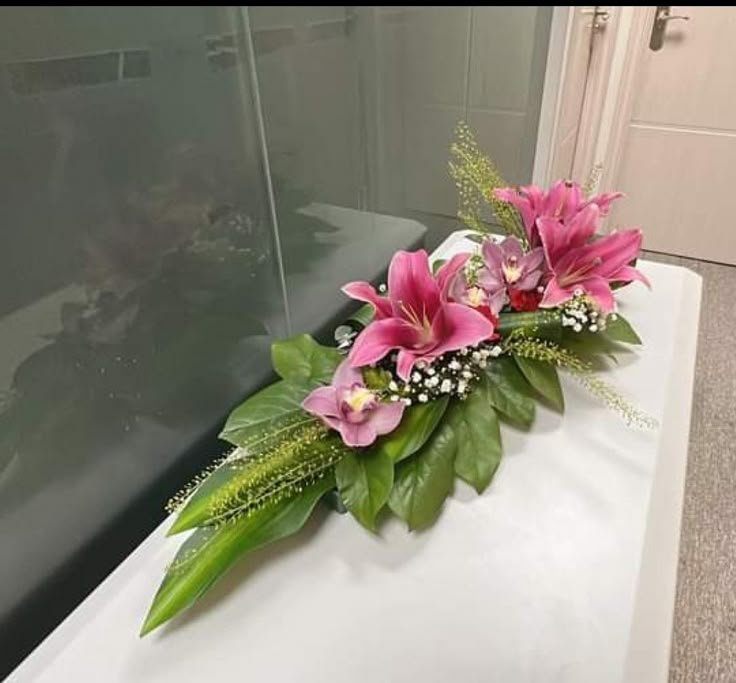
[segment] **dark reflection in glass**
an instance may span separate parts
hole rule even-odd
[[[243,63],[243,29],[236,9],[192,7],[18,7],[0,9],[0,504],[0,538],[6,551],[0,564],[0,659],[18,657],[56,618],[91,586],[84,583],[112,566],[129,548],[120,542],[106,558],[84,552],[131,511],[153,510],[142,526],[120,536],[128,541],[147,532],[161,515],[163,499],[147,500],[149,490],[174,492],[186,476],[180,462],[189,458],[189,469],[205,464],[213,451],[192,452],[237,401],[269,378],[268,341],[287,332],[248,72]],[[313,222],[304,239],[333,228]]]

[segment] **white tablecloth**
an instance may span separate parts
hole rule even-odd
[[[321,511],[301,534],[245,559],[190,612],[142,640],[136,635],[165,569],[183,539],[163,537],[169,521],[160,527],[10,676],[10,681],[200,682],[204,680],[318,683],[489,681],[516,683],[666,681],[675,586],[680,520],[692,394],[701,283],[699,276],[682,268],[646,262],[640,264],[654,285],[652,293],[637,283],[620,293],[621,309],[646,342],[642,349],[621,357],[620,366],[606,378],[661,423],[657,431],[632,430],[575,384],[566,382],[567,413],[564,418],[542,408],[529,434],[503,427],[505,457],[489,490],[479,498],[460,483],[433,529],[409,534],[395,519],[377,536],[366,532],[349,517]],[[444,257],[468,245],[456,233],[436,253]]]

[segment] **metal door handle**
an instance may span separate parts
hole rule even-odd
[[[651,34],[649,46],[651,50],[656,51],[660,50],[663,45],[665,32],[668,22],[672,20],[682,20],[689,21],[691,17],[683,15],[671,15],[671,6],[657,6]]]
[[[580,12],[583,15],[592,16],[592,21],[591,28],[594,30],[602,30],[611,18],[611,13],[607,8],[600,6],[596,6],[592,9],[581,9]]]

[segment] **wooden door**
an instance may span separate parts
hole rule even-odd
[[[736,264],[736,219],[733,208],[736,197],[736,7],[671,6],[660,50],[650,48],[653,23],[659,7],[640,8],[639,26],[631,34],[630,48],[634,53],[630,69],[628,107],[622,107],[615,171],[606,184],[626,192],[627,200],[617,203],[610,219],[610,226],[639,225],[644,231],[646,248],[656,251]]]

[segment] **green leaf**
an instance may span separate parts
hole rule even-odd
[[[357,322],[362,327],[366,327],[372,320],[375,314],[374,307],[370,304],[365,304],[349,317],[348,322]]]
[[[454,477],[454,460],[457,447],[457,438],[451,425],[445,420],[421,450],[413,457],[398,466],[393,487],[389,499],[389,508],[406,523],[411,531],[429,526],[437,517],[446,498],[452,492]]]
[[[515,359],[517,365],[531,386],[559,412],[564,412],[564,397],[557,370],[553,364],[534,359],[517,356]]]
[[[286,382],[294,384],[312,386],[329,383],[337,366],[343,358],[337,349],[320,345],[311,336],[304,334],[285,340],[274,342],[271,349],[272,361],[274,369]]]
[[[641,339],[627,320],[619,314],[616,314],[616,319],[608,318],[606,322],[606,326],[603,334],[608,338],[615,341],[638,345],[642,343]]]
[[[443,416],[448,404],[448,398],[446,397],[424,404],[417,404],[405,410],[399,427],[387,436],[381,438],[375,449],[382,452],[395,463],[407,458],[421,448],[435,429]]]
[[[334,432],[326,433],[320,438],[314,438],[315,419],[306,428],[267,438],[258,450],[249,450],[246,457],[225,462],[200,485],[180,511],[167,535],[171,535],[197,527],[206,526],[225,521],[232,514],[247,512],[291,495],[310,481],[330,470],[351,451]]]
[[[498,331],[501,337],[506,337],[513,332],[523,331],[528,334],[537,338],[555,341],[559,340],[562,331],[560,311],[545,310],[541,309],[534,312],[509,312],[500,314]]]
[[[141,637],[161,625],[195,602],[244,554],[267,544],[295,533],[304,525],[320,498],[334,486],[334,477],[328,476],[307,487],[297,496],[260,509],[236,522],[198,529],[181,547],[166,575],[154,599],[141,631]]]
[[[432,272],[433,274],[437,274],[437,273],[440,269],[447,261],[447,259],[435,259],[432,263]]]
[[[568,328],[564,331],[560,345],[589,364],[593,370],[603,370],[609,368],[608,360],[618,363],[617,354],[630,352],[630,348],[614,341],[601,332],[593,333],[585,329],[577,333]]]
[[[489,362],[486,372],[489,380],[487,397],[491,405],[503,414],[511,423],[520,428],[529,430],[535,418],[535,403],[533,399],[534,391],[520,371],[513,358],[503,356]]]
[[[262,439],[270,437],[285,426],[298,422],[300,416],[307,417],[300,405],[308,392],[308,388],[279,381],[261,390],[249,398],[233,410],[227,420],[220,434],[221,438],[235,445],[247,448],[252,447]]]
[[[487,379],[483,379],[466,400],[455,402],[448,411],[448,421],[454,431],[457,441],[457,449],[454,466],[455,472],[462,479],[475,488],[478,493],[482,493],[490,483],[500,462],[502,455],[502,447],[499,421],[494,409],[489,402]]]
[[[366,452],[354,451],[350,453],[337,464],[335,470],[336,481],[343,503],[358,521],[368,529],[375,530],[376,516],[386,503],[394,481],[394,462],[384,451],[371,449]]]

